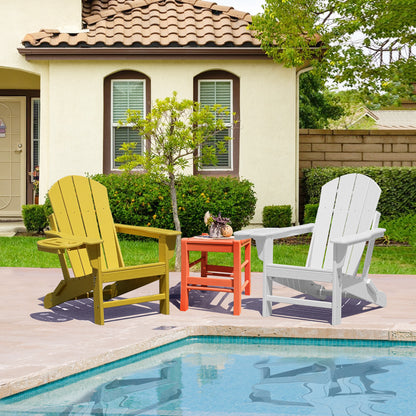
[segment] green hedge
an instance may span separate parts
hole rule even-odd
[[[272,227],[274,228],[287,227],[291,226],[292,210],[290,205],[273,205],[271,206],[265,206],[263,209],[262,221],[264,227]]]
[[[254,215],[256,200],[253,184],[248,181],[230,177],[183,176],[177,182],[177,193],[179,214],[183,236],[187,237],[208,232],[203,220],[206,210],[216,215],[220,212],[225,217],[230,217],[232,227],[236,231],[249,224],[250,220]],[[174,229],[169,189],[168,186],[156,182],[148,175],[133,174],[111,175],[98,174],[91,177],[107,187],[112,214],[116,223],[136,225],[144,225],[169,229]]]
[[[43,205],[22,205],[22,215],[24,224],[28,232],[39,232],[37,233],[43,232],[44,229],[48,224],[46,213]]]
[[[304,224],[315,223],[317,212],[319,205],[320,204],[306,204],[304,210]]]
[[[319,203],[319,198],[321,187],[329,181],[339,176],[350,173],[360,173],[370,177],[379,185],[382,191],[379,203],[377,208],[383,217],[388,218],[396,218],[416,212],[416,167],[364,167],[360,168],[348,167],[330,167],[326,168],[320,168],[304,169],[305,204],[314,204]]]

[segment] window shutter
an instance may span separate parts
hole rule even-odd
[[[113,81],[113,110],[112,121],[116,124],[120,120],[126,120],[126,113],[128,109],[135,110],[139,110],[144,115],[144,82],[139,80],[132,80],[126,81]]]
[[[143,118],[145,115],[145,82],[142,80],[113,80],[112,85],[112,135],[113,163],[113,168],[119,168],[121,164],[114,159],[124,154],[120,149],[123,143],[138,143],[133,153],[142,154],[144,145],[142,140],[137,131],[133,130],[130,126],[119,127],[118,121],[125,121],[127,110],[139,110]]]
[[[224,122],[231,125],[232,119],[232,98],[231,94],[232,90],[231,81],[200,81],[200,95],[199,102],[204,106],[212,106],[218,104],[224,107],[227,107],[229,111],[229,115],[222,115]]]
[[[232,137],[232,82],[228,80],[201,80],[199,83],[199,102],[204,106],[212,106],[216,104],[229,108],[228,109],[229,114],[221,114],[221,117],[228,128],[218,133],[211,140],[207,141],[206,145],[213,146],[215,147],[218,142],[224,141],[224,137],[228,136]],[[227,151],[224,153],[217,152],[217,165],[203,165],[203,169],[231,169],[232,141],[225,141],[225,147]]]

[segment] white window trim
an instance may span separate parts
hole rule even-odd
[[[234,130],[233,126],[234,118],[233,111],[234,105],[233,98],[234,94],[233,93],[234,89],[233,80],[228,78],[220,79],[214,78],[216,79],[198,79],[198,102],[201,102],[200,98],[201,90],[201,82],[230,82],[230,97],[231,109],[227,109],[230,111],[231,121],[230,123],[226,123],[226,127],[230,129],[230,137],[234,138]],[[233,167],[234,160],[233,153],[234,151],[233,140],[229,140],[229,153],[230,167],[225,168],[216,166],[204,167],[201,166],[198,170],[202,172],[219,171],[230,172],[234,170],[234,165]]]
[[[143,85],[143,117],[146,117],[147,113],[146,112],[146,79],[131,78],[133,79],[111,79],[111,115],[110,113],[111,120],[111,171],[120,171],[122,170],[115,166],[114,139],[114,127],[117,127],[119,124],[113,121],[114,100],[113,93],[114,89],[113,87],[114,83],[125,82],[141,82]],[[122,125],[125,127],[133,127],[134,123],[126,123]],[[142,150],[145,144],[142,138]],[[140,168],[136,168],[132,170],[141,170]]]

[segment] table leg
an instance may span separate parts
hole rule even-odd
[[[181,290],[180,311],[184,311],[188,310],[189,304],[189,291],[187,287],[188,285],[189,273],[190,269],[189,264],[189,252],[187,249],[187,242],[182,239],[181,250]]]
[[[201,251],[201,277],[207,277],[208,271],[207,265],[208,253],[207,251]]]
[[[245,262],[247,262],[244,269],[245,281],[246,282],[248,282],[245,288],[245,295],[250,295],[251,293],[251,242],[245,245]]]
[[[241,244],[237,239],[233,244],[233,256],[234,260],[233,265],[233,281],[234,303],[234,315],[240,315],[241,311],[241,252]]]

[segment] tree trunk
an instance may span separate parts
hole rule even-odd
[[[177,199],[176,189],[175,184],[175,179],[174,175],[169,175],[169,183],[171,199],[173,218],[176,231],[181,231],[181,226],[178,214]],[[180,271],[181,267],[181,235],[178,235],[176,241],[176,247],[175,252],[176,256],[175,263],[175,271]]]

